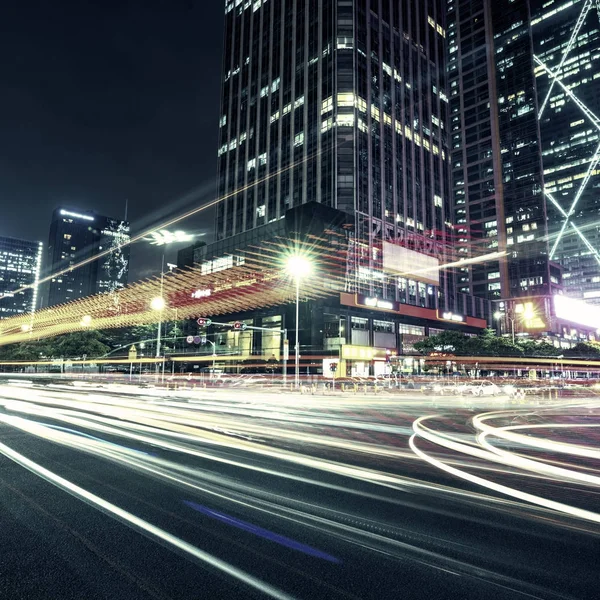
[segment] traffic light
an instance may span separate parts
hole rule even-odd
[[[329,366],[330,372],[334,373],[337,371],[338,363],[336,362],[331,362]]]
[[[211,319],[205,318],[199,318],[197,319],[197,323],[199,326],[203,326],[205,327],[210,326],[212,322]]]
[[[246,330],[247,326],[246,324],[238,321],[236,321],[233,325],[233,329],[235,330],[239,330],[243,331]]]

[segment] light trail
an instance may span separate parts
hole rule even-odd
[[[60,383],[43,387],[32,381],[0,386],[0,428],[10,427],[41,444],[55,444],[68,457],[84,453],[127,473],[175,491],[175,502],[187,501],[204,508],[205,520],[176,516],[193,529],[207,530],[210,535],[254,552],[252,536],[263,538],[256,546],[263,549],[271,540],[284,554],[299,550],[303,560],[319,560],[332,568],[347,568],[352,551],[368,552],[394,561],[411,561],[443,573],[472,578],[474,585],[493,585],[518,597],[569,598],[515,576],[512,555],[493,556],[482,563],[483,547],[471,537],[437,535],[420,527],[420,520],[404,521],[407,510],[434,515],[437,522],[457,518],[456,505],[463,507],[459,518],[483,528],[498,514],[587,534],[594,533],[589,513],[554,498],[546,498],[536,487],[568,481],[597,490],[596,472],[580,469],[589,478],[567,478],[568,464],[530,464],[533,459],[512,452],[503,445],[511,442],[495,435],[521,435],[528,429],[504,422],[517,411],[484,412],[477,423],[494,430],[438,427],[438,423],[454,425],[443,416],[416,419],[425,406],[422,401],[360,397],[344,398],[307,397],[270,395],[258,392],[202,391],[172,392],[115,385],[101,391],[88,385],[75,388]],[[478,486],[483,493],[445,482],[431,481],[421,461]],[[146,510],[158,511],[163,519],[174,507],[158,498],[141,501]],[[95,494],[102,500],[104,486],[111,490],[111,481],[92,478]],[[522,479],[518,489],[495,480],[517,475]],[[138,511],[118,502],[113,505],[135,516]],[[252,585],[270,584],[262,572]],[[421,445],[435,442],[438,449],[433,453]],[[274,591],[288,594],[293,591],[280,584]],[[238,534],[228,534],[225,525],[238,528]],[[37,465],[47,468],[43,451]],[[328,501],[332,495],[343,500],[339,505]],[[136,499],[125,491],[123,502]],[[144,512],[144,523],[156,522]],[[382,513],[370,506],[387,506]],[[203,559],[217,558],[212,550]],[[481,517],[481,511],[491,511],[491,516]],[[542,427],[530,431],[545,433]]]
[[[122,248],[142,240],[147,236],[176,224],[201,212],[209,209],[235,196],[236,195],[263,183],[303,164],[318,157],[322,151],[317,151],[281,169],[218,198],[173,218],[169,219],[150,229],[145,230],[141,233],[131,237],[128,242],[114,248],[109,248],[91,257],[62,270],[53,273],[44,278],[40,279],[34,284],[27,285],[10,293],[14,294],[21,293],[26,290],[37,286],[59,276],[77,269],[97,260]]]
[[[436,416],[422,416],[413,423],[414,433],[410,440],[410,446],[415,454],[438,469],[482,487],[534,504],[578,518],[595,523],[600,523],[600,514],[535,494],[523,491],[471,473],[466,470],[450,465],[448,460],[442,460],[418,447],[417,440],[421,438],[449,450],[495,464],[501,464],[515,468],[517,473],[521,469],[556,480],[560,479],[569,480],[595,487],[600,486],[600,477],[598,476],[524,457],[514,452],[494,447],[485,439],[492,436],[521,446],[537,448],[579,457],[600,458],[600,454],[596,449],[539,437],[525,436],[514,430],[538,430],[584,428],[596,429],[600,426],[596,424],[568,424],[549,422],[544,424],[514,425],[497,428],[489,425],[484,422],[493,419],[514,417],[515,412],[498,411],[475,416],[472,423],[478,432],[473,440],[467,442],[457,439],[456,434],[441,431],[425,426],[423,422],[435,420]]]
[[[271,597],[280,600],[294,600],[294,596],[290,595],[267,583],[202,550],[178,537],[101,498],[38,464],[4,444],[0,442],[0,453],[40,477],[78,499],[136,529],[145,535],[156,538],[176,548],[201,562],[214,568],[234,578],[243,584]]]

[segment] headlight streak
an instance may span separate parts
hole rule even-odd
[[[154,538],[174,547],[199,561],[227,574],[244,584],[258,591],[278,600],[295,600],[294,597],[275,587],[208,553],[172,534],[152,524],[82,488],[38,464],[0,442],[0,453],[31,472],[66,492],[110,516],[119,520],[134,528],[149,537]]]
[[[261,502],[244,495],[248,500],[244,501],[224,493],[219,493],[172,474],[164,472],[145,463],[149,462],[176,465],[154,457],[142,458],[137,452],[111,444],[104,448],[101,443],[89,438],[85,442],[91,448],[100,454],[118,461],[161,476],[195,490],[209,493],[225,500],[250,507],[273,516],[290,520],[336,537],[346,542],[398,559],[406,558],[407,553],[411,560],[429,567],[457,575],[462,574],[512,591],[517,594],[530,596],[536,598],[564,598],[557,594],[550,594],[548,590],[524,583],[512,577],[473,565],[468,562],[450,557],[442,553],[420,547],[417,543],[423,544],[422,536],[411,534],[407,536],[416,538],[415,543],[404,542],[384,534],[390,527],[383,524],[378,525],[381,533],[364,530],[348,523],[353,522],[365,526],[365,520],[353,515],[341,516],[347,523],[339,522],[268,502]],[[64,431],[55,430],[51,432],[60,437],[77,437]],[[29,423],[34,427],[27,427],[31,431],[44,429],[44,425]],[[390,533],[406,537],[406,533],[392,527]],[[447,551],[449,543],[440,539],[439,548]],[[198,476],[197,470],[182,468]],[[85,449],[79,442],[76,447],[80,449]],[[0,444],[0,452],[4,451]],[[223,479],[215,476],[215,480]],[[428,537],[429,544],[433,541]]]
[[[59,416],[56,410],[49,408],[40,413],[41,408],[29,403],[33,400],[40,401],[37,389],[20,408],[13,405],[13,409],[54,419],[58,418],[72,425],[94,429],[99,432],[118,436],[164,449],[184,453],[211,461],[317,486],[362,495],[359,491],[350,488],[303,477],[287,472],[274,471],[248,462],[243,463],[208,452],[198,450],[195,446],[199,443],[222,447],[226,450],[231,447],[299,465],[397,490],[409,491],[413,489],[435,494],[448,494],[459,497],[468,502],[475,501],[477,495],[453,487],[434,484],[417,479],[388,474],[359,467],[347,467],[342,464],[287,451],[276,450],[257,444],[234,444],[232,438],[217,434],[210,436],[208,432],[185,426],[178,426],[155,419],[142,417],[145,411],[163,408],[141,402],[124,406],[121,399],[99,398],[100,405],[73,400],[67,402],[56,399],[47,399],[50,405],[81,407],[88,411],[96,410],[109,415],[113,412],[118,421],[106,417],[73,411],[73,417]],[[487,495],[481,495],[478,500],[498,505],[507,502]],[[180,441],[176,443],[166,442],[164,436]],[[131,433],[132,430],[149,434],[140,436]],[[397,458],[404,457],[404,453],[398,453]],[[194,421],[188,417],[187,422]]]
[[[417,439],[422,438],[436,445],[441,446],[461,454],[466,454],[487,461],[509,465],[518,469],[524,469],[548,476],[565,476],[569,479],[594,485],[598,484],[599,478],[536,461],[495,448],[489,448],[484,436],[491,435],[514,441],[527,442],[532,446],[553,449],[553,444],[548,440],[535,439],[519,434],[513,434],[505,428],[498,429],[484,424],[484,420],[501,415],[505,417],[514,413],[496,412],[472,418],[474,425],[480,432],[477,437],[485,442],[483,448],[457,441],[452,434],[436,431],[423,425],[424,421],[432,421],[436,416],[424,416],[417,419],[413,424],[414,435],[409,439],[409,445],[416,455],[435,467],[462,479],[502,494],[558,512],[596,523],[600,523],[600,514],[526,492],[486,479],[449,465],[447,461],[443,461],[428,454],[417,446]],[[565,452],[567,445],[582,450],[582,448],[571,444],[560,444],[561,452]],[[528,426],[516,426],[524,429]],[[582,453],[573,453],[580,456]]]
[[[495,428],[484,424],[484,421],[493,418],[499,418],[507,415],[503,412],[496,413],[486,413],[482,415],[475,416],[473,419],[474,426],[481,431],[520,445],[530,446],[542,449],[576,456],[600,459],[600,451],[590,447],[586,447],[562,442],[557,442],[543,438],[538,438],[511,433],[513,430],[522,429],[575,428],[599,428],[600,424],[576,424],[578,425],[555,423],[533,424],[522,426],[518,426],[503,428]]]
[[[271,485],[251,486],[219,469],[220,464],[360,496],[402,506],[415,506],[407,495],[379,495],[352,488],[352,482],[334,484],[298,474],[293,467],[307,467],[326,473],[404,492],[416,490],[433,494],[441,498],[437,506],[424,509],[444,515],[444,497],[454,496],[476,507],[484,502],[495,509],[547,520],[556,516],[556,510],[532,502],[530,506],[512,500],[420,480],[307,455],[301,446],[341,450],[360,455],[379,455],[388,459],[384,464],[388,466],[394,458],[404,461],[407,453],[391,437],[406,440],[406,427],[386,424],[394,421],[369,416],[370,400],[347,402],[306,401],[312,410],[303,410],[284,398],[260,399],[249,409],[247,403],[197,392],[195,396],[206,398],[190,404],[175,401],[175,395],[163,394],[167,399],[142,392],[149,401],[140,401],[139,390],[124,395],[116,390],[104,393],[79,393],[66,386],[53,392],[39,388],[28,390],[12,388],[15,399],[0,399],[0,405],[27,416],[0,415],[0,421],[45,440],[99,457],[182,489],[192,498],[206,494],[216,502],[256,511],[272,530],[285,531],[286,522],[302,526],[350,544],[400,560],[408,559],[438,570],[466,576],[522,594],[545,599],[567,597],[500,572],[477,566],[475,547],[434,538],[384,522],[306,502],[292,496],[273,494]],[[491,445],[492,433],[437,432],[423,424],[423,430],[484,454],[479,457],[495,466],[473,465],[463,460],[441,458],[440,463],[457,465],[459,473],[467,467],[508,474],[515,467],[486,447],[477,446],[476,434]],[[159,454],[149,454],[68,427],[155,447]],[[160,450],[182,453],[213,464],[184,465],[161,457]],[[411,437],[409,447],[414,461],[426,460],[415,431]],[[280,469],[261,464],[261,457],[282,461]],[[465,520],[485,525],[485,519],[470,514]],[[283,442],[300,451],[280,450],[275,445]],[[282,412],[274,419],[275,403],[282,401]],[[264,440],[247,441],[236,436],[255,436]],[[557,526],[575,528],[571,522],[555,522]],[[271,525],[273,518],[283,520],[279,525]],[[66,425],[47,424],[44,419]],[[533,469],[527,476],[540,476]],[[401,420],[412,423],[407,414]],[[386,434],[373,437],[370,432]],[[247,461],[239,455],[247,452]]]

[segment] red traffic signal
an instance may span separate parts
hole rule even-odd
[[[207,326],[211,325],[212,322],[211,319],[203,318],[198,318],[197,320],[197,324],[200,326]]]
[[[334,373],[337,371],[338,363],[334,362],[331,362],[329,366],[331,372]]]
[[[235,330],[245,330],[247,327],[248,326],[244,323],[237,321],[233,324],[234,331]]]

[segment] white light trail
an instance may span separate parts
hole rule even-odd
[[[0,443],[0,453],[31,472],[66,492],[114,518],[118,519],[149,537],[158,539],[204,563],[236,579],[240,582],[270,597],[280,600],[294,600],[294,597],[271,585],[204,551],[174,535],[101,498],[38,464],[4,444]]]

